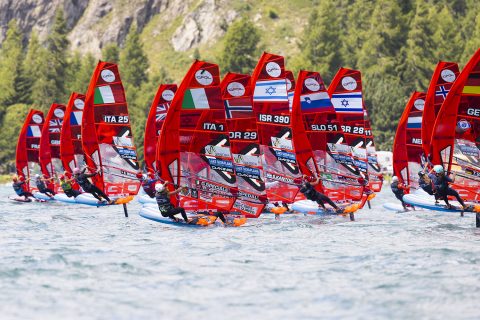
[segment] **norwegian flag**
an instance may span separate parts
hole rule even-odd
[[[54,119],[49,121],[49,132],[54,133],[60,133],[61,128],[62,124],[62,120],[58,119]]]
[[[157,106],[156,113],[156,122],[165,120],[167,113],[169,105],[169,103],[165,103]]]
[[[225,113],[227,119],[238,118],[247,118],[253,116],[253,112],[251,99],[246,97],[242,98],[237,98],[226,100],[224,104],[225,106]]]

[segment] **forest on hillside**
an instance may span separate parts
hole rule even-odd
[[[390,150],[397,123],[409,95],[414,91],[426,91],[435,65],[439,60],[459,62],[461,68],[480,45],[480,2],[475,0],[404,0],[320,0],[308,2],[311,7],[310,13],[301,36],[295,39],[297,49],[295,54],[285,53],[287,68],[296,72],[301,69],[319,71],[328,85],[339,67],[355,68],[362,72],[365,102],[369,110],[378,149]],[[71,92],[85,92],[98,57],[71,51],[67,36],[68,30],[62,11],[58,10],[49,36],[43,41],[33,32],[26,41],[15,20],[10,21],[5,39],[0,48],[0,158],[0,172],[12,171],[15,154],[16,139],[24,118],[29,108],[34,107],[46,112],[52,102],[65,104]],[[161,84],[182,81],[171,76],[168,62],[149,61],[142,38],[134,24],[121,48],[115,42],[104,46],[101,59],[118,63],[122,79],[126,89],[135,141],[141,156],[143,141],[143,133],[146,116],[157,87]],[[232,24],[225,26],[226,32],[222,39],[223,47],[218,53],[202,56],[199,50],[195,50],[192,58],[205,59],[219,64],[222,74],[229,71],[251,73],[262,51],[271,51],[264,45],[270,31],[262,29],[254,22],[252,8],[247,4],[237,8],[239,16]],[[272,5],[268,11],[268,19],[283,19]],[[181,63],[180,67],[186,72],[191,61]]]

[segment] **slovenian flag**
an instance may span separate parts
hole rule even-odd
[[[247,118],[253,116],[252,112],[253,112],[251,100],[248,98],[233,98],[235,99],[225,100],[224,104],[225,106],[225,114],[227,119],[238,118]]]
[[[41,137],[41,131],[39,126],[28,126],[27,133],[27,137]]]
[[[285,79],[280,80],[262,81],[256,82],[254,93],[253,100],[257,102],[288,102],[287,88]]]
[[[125,101],[123,97],[123,91],[120,85],[114,85],[110,86],[106,86],[96,87],[95,89],[94,100],[94,104],[102,104],[121,103]]]
[[[184,98],[182,104],[182,109],[192,110],[195,109],[219,109],[223,108],[223,104],[220,97],[221,97],[220,89],[217,87],[210,88],[201,88],[189,89],[185,91]]]
[[[422,121],[422,117],[409,117],[407,123],[407,128],[412,129],[421,129]]]
[[[354,113],[359,112],[363,113],[363,109],[362,94],[361,92],[355,92],[353,93],[347,93],[333,94],[331,101],[334,107],[336,112],[343,113]]]
[[[76,111],[71,113],[70,124],[73,125],[81,125],[83,113],[83,111]]]
[[[327,92],[319,92],[317,93],[308,94],[300,96],[301,107],[302,112],[314,112],[323,111],[333,106]]]

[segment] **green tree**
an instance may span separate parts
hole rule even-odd
[[[22,34],[19,29],[16,20],[11,20],[8,25],[7,33],[0,52],[0,118],[3,114],[6,106],[13,104],[18,102],[20,80],[23,79],[23,72],[22,63],[24,59],[24,55],[22,43]]]
[[[224,47],[221,56],[222,70],[227,70],[232,72],[245,73],[249,73],[256,65],[258,53],[258,44],[260,41],[260,36],[258,31],[254,24],[244,17],[231,24],[227,31],[223,41],[224,43]]]
[[[467,62],[480,46],[480,3],[476,1],[469,1],[468,6],[467,15],[464,20],[465,20],[463,31],[463,38],[465,43],[462,55],[459,62],[463,64]]]
[[[322,3],[318,10],[312,11],[308,21],[308,28],[305,29],[305,34],[300,43],[300,49],[303,53],[306,67],[320,72],[325,80],[329,82],[339,67],[343,65],[341,50],[339,43],[340,31],[340,16],[337,12],[336,7],[336,2],[333,0],[327,0]]]
[[[91,53],[87,53],[83,58],[78,58],[80,60],[74,64],[78,65],[76,69],[72,72],[71,76],[72,80],[73,80],[69,89],[70,92],[76,92],[80,93],[85,94],[87,89],[93,72],[96,66],[96,60]],[[80,56],[77,52],[74,56]],[[77,61],[77,57],[76,59],[73,60]]]
[[[0,172],[7,173],[14,171],[9,168],[14,168],[15,154],[16,142],[25,118],[30,108],[30,106],[23,104],[13,104],[6,109],[5,115],[0,123],[0,129],[2,133],[0,137]]]
[[[432,6],[430,9],[430,15],[429,19],[434,27],[433,34],[433,53],[435,60],[452,61],[457,61],[463,50],[462,36],[459,31],[458,24],[449,7],[445,5],[439,11],[437,6]]]
[[[120,53],[119,49],[116,43],[108,43],[102,50],[102,60],[105,61],[114,63],[118,63],[120,59],[119,60]]]
[[[138,88],[142,85],[143,82],[147,81],[147,71],[149,67],[149,61],[144,51],[143,44],[141,41],[136,27],[132,27],[127,37],[125,46],[120,55],[120,63],[122,80],[128,89],[129,87]]]

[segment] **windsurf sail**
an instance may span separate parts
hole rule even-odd
[[[368,165],[366,145],[366,132],[362,88],[361,73],[357,70],[353,70],[344,68],[340,68],[328,88],[328,92],[335,110],[337,118],[343,130],[343,136],[338,139],[345,139],[345,143],[349,146],[353,157],[353,164],[355,169],[351,170],[359,175],[359,176],[368,180]],[[331,147],[338,147],[334,143]]]
[[[63,167],[68,173],[72,174],[73,169],[77,167],[79,168],[85,165],[85,162],[81,139],[82,139],[81,130],[82,119],[85,102],[85,95],[77,93],[71,93],[66,109],[60,136],[60,156],[62,161]]]
[[[159,167],[156,163],[156,151],[157,141],[167,114],[168,109],[177,89],[177,84],[161,84],[159,87],[150,108],[146,123],[144,138],[144,156],[145,166],[148,172],[154,173],[157,172],[157,167]]]
[[[137,194],[140,187],[136,174],[139,169],[136,150],[133,138],[125,93],[118,69],[116,64],[100,61],[97,65],[92,76],[85,98],[84,112],[82,119],[82,144],[85,155],[85,161],[90,170],[100,170],[100,174],[92,178],[93,182],[109,196],[120,197]]]
[[[394,174],[398,177],[400,182],[418,188],[418,172],[422,170],[422,158],[423,154],[422,141],[422,119],[424,110],[426,94],[422,92],[413,92],[408,101],[397,126],[393,147],[393,168]]]
[[[424,156],[424,157],[429,156],[431,149],[431,139],[436,117],[437,117],[441,106],[445,100],[459,74],[459,68],[457,63],[440,61],[437,65],[434,71],[425,99],[425,106],[423,112],[422,123],[421,140]],[[426,162],[426,158],[424,158],[424,162]]]
[[[41,170],[39,160],[39,153],[40,141],[42,133],[42,129],[44,124],[44,116],[42,111],[31,109],[28,114],[21,129],[17,143],[16,152],[16,165],[17,175],[28,179],[32,178],[36,174],[40,174]],[[34,187],[36,189],[34,181],[30,181],[28,185],[30,192]]]
[[[381,168],[378,162],[373,133],[372,130],[370,120],[367,109],[364,106],[364,118],[366,141],[366,146],[368,166],[369,186],[374,192],[380,192],[382,188],[383,182],[383,175],[381,171]]]
[[[295,90],[295,78],[292,72],[293,71],[285,70],[286,83],[287,87],[287,93],[289,105],[289,111],[292,112],[293,99]]]
[[[269,201],[282,201],[288,203],[292,203],[299,191],[298,182],[302,176],[298,166],[292,140],[292,126],[288,100],[287,83],[284,67],[284,58],[278,55],[263,53],[252,75],[251,84],[254,89],[253,98],[253,109],[256,117],[259,136],[259,141],[261,145],[261,153],[265,159],[263,165],[265,172],[266,190]]]
[[[252,107],[252,98],[253,94],[249,75],[231,73],[227,73],[221,83],[222,94],[225,110],[226,122],[229,133],[230,146],[234,163],[237,180],[238,192],[238,196],[232,208],[238,210],[249,213],[249,217],[258,217],[265,206],[267,199],[264,178],[264,174],[260,152],[259,137],[254,113]]]
[[[65,114],[65,106],[60,104],[53,103],[45,119],[45,123],[42,129],[42,136],[40,140],[39,158],[42,174],[48,178],[54,177],[58,174],[64,171],[60,155],[60,135]],[[54,187],[56,192],[58,188],[58,183],[53,183],[50,185]]]
[[[227,129],[225,113],[221,94],[218,65],[197,60],[193,64],[184,78],[173,99],[169,109],[159,138],[157,150],[157,159],[161,166],[161,178],[187,188],[180,197],[181,205],[190,208],[199,210],[210,209],[220,209],[230,211],[238,193],[234,166],[230,148],[229,133]]]
[[[431,155],[433,164],[442,164],[448,172],[458,174],[455,183],[456,189],[463,198],[472,201],[480,201],[480,166],[480,50],[479,48],[466,65],[452,86],[440,109],[433,129],[431,143]]]
[[[361,200],[363,187],[358,184],[359,170],[355,167],[351,151],[351,147],[346,144],[342,128],[322,78],[318,72],[300,71],[297,80],[297,86],[294,96],[292,114],[292,124],[294,131],[294,145],[298,163],[302,173],[308,176],[318,175],[321,179],[318,188],[336,202],[348,202],[352,200]]]

